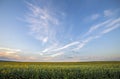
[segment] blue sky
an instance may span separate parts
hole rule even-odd
[[[64,0],[11,0],[0,0],[0,60],[5,60],[26,61],[79,61],[119,61],[120,59],[120,36],[119,38],[120,30],[120,4],[119,6],[120,1],[118,0]]]

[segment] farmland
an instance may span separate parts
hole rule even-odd
[[[0,79],[120,79],[120,62],[0,62]]]

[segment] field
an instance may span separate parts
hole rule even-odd
[[[60,62],[62,63],[56,62],[40,62],[42,63],[38,62],[0,62],[0,79],[120,79],[120,62]]]

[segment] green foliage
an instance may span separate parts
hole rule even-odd
[[[44,63],[46,62],[39,63],[31,62],[32,63],[28,62],[0,62],[0,79],[120,79],[120,62],[74,62],[76,63],[72,62],[65,62],[67,63],[63,62],[60,63],[56,62],[57,63],[53,62],[53,63],[48,62]]]

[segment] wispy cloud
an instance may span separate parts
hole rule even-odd
[[[120,27],[120,23],[118,24],[117,24],[112,27],[106,29],[102,31],[102,34],[108,33],[109,32],[119,27]]]
[[[104,10],[104,12],[103,13],[105,17],[109,17],[113,15],[115,13],[111,11],[113,10]]]
[[[37,39],[44,43],[50,42],[54,42],[58,41],[56,39],[56,32],[59,30],[55,29],[59,27],[58,26],[60,23],[59,18],[57,16],[59,12],[54,11],[49,5],[49,7],[45,6],[37,6],[37,4],[28,3],[27,1],[29,11],[25,17],[26,17],[26,21],[29,23],[30,31],[31,29],[31,34]],[[62,14],[60,15],[59,13],[59,16],[62,16]]]
[[[101,19],[101,15],[97,13],[90,15],[84,18],[83,20],[86,22],[90,22],[98,20],[100,17]]]
[[[91,20],[95,20],[99,18],[101,16],[99,14],[95,14],[91,16]]]
[[[52,58],[63,55],[67,52],[64,52],[67,50],[78,51],[86,45],[91,41],[98,38],[103,36],[105,34],[111,32],[111,31],[120,27],[120,18],[107,18],[109,17],[113,17],[114,12],[111,10],[104,10],[101,15],[97,13],[93,14],[86,19],[88,19],[94,21],[95,21],[100,18],[106,18],[100,21],[102,22],[99,21],[99,24],[98,21],[96,25],[94,22],[94,25],[90,27],[86,33],[85,34],[84,33],[82,38],[78,39],[75,41],[70,42],[67,44],[63,43],[58,40],[62,38],[58,38],[58,34],[60,37],[60,34],[64,36],[62,30],[60,30],[58,26],[61,24],[61,17],[64,17],[64,13],[57,10],[55,11],[54,12],[55,8],[53,10],[53,7],[49,6],[38,6],[37,4],[29,3],[28,3],[27,2],[29,11],[26,16],[26,20],[29,24],[30,31],[33,36],[38,40],[39,40],[43,43],[46,44],[43,50],[41,50],[39,54],[40,54],[41,57],[47,57],[49,60],[49,57],[53,57]],[[105,15],[107,17],[104,17]],[[104,16],[102,16],[103,14]],[[64,30],[66,30],[65,28]]]
[[[110,23],[105,26],[106,28],[111,27],[115,26],[114,25],[119,23],[120,22],[120,18],[115,18],[117,19],[113,19]]]
[[[81,41],[79,45],[75,48],[73,49],[74,51],[79,50],[82,48],[89,42],[96,37],[91,37],[93,36],[89,37]]]
[[[115,18],[117,19],[108,19],[96,25],[90,27],[90,28],[86,34],[82,36],[84,36],[84,37],[93,33],[95,33],[96,30],[98,34],[100,29],[101,31],[107,29],[109,28],[107,27],[114,27],[115,25],[120,23],[120,18]]]
[[[107,24],[111,22],[113,20],[110,19],[108,20],[107,20],[96,25],[90,27],[90,28],[86,34],[84,36],[90,35],[92,33],[102,27],[107,26]]]
[[[119,17],[120,9],[120,8],[116,8],[118,9],[107,9],[103,11],[103,16],[106,18],[112,18]]]
[[[42,51],[45,52],[49,52],[48,56],[52,56],[53,57],[61,55],[65,54],[64,50],[67,49],[74,51],[78,51],[86,45],[91,41],[93,40],[101,37],[105,34],[112,31],[112,30],[116,29],[120,27],[120,18],[115,18],[117,19],[109,19],[99,23],[99,24],[92,26],[91,27],[88,31],[89,32],[85,33],[86,37],[81,39],[82,40],[75,41],[71,43],[65,45],[61,47],[49,49],[49,48]],[[59,51],[62,51],[62,54],[60,53],[54,53]],[[71,47],[73,46],[73,48],[72,49],[68,49]],[[97,33],[95,33],[96,30]]]
[[[53,57],[61,55],[63,55],[64,52],[65,54],[64,50],[70,48],[68,47],[74,46],[80,43],[76,41],[77,42],[73,42],[60,47],[56,47],[56,45],[54,45],[44,49],[44,50],[40,52],[40,55],[43,56],[48,57],[49,56]],[[62,50],[62,54],[61,52]],[[59,52],[59,53],[58,54],[58,52]]]
[[[89,35],[87,37],[87,39],[83,39],[83,41],[81,41],[81,43],[77,46],[78,47],[73,50],[76,50],[81,49],[83,47],[89,42],[94,39],[98,39],[97,38],[102,36],[107,33],[112,31],[112,30],[116,29],[120,27],[120,18],[115,18],[117,19],[109,19],[94,26],[91,26],[91,27],[85,35]],[[97,33],[95,34],[94,33],[96,32],[94,32],[96,29]],[[94,35],[92,35],[93,33]]]
[[[103,12],[104,14],[105,15],[110,17],[105,19],[107,20],[105,20],[95,25],[91,26],[88,30],[83,36],[84,37],[77,41],[78,42],[80,43],[75,44],[73,49],[74,51],[78,51],[86,45],[91,41],[95,39],[97,39],[103,36],[103,35],[108,33],[120,27],[120,17],[116,17],[117,13],[118,15],[117,11],[113,12],[115,11],[111,11],[107,10]],[[96,14],[96,18],[99,18],[100,17],[99,13],[97,16]]]
[[[67,48],[75,45],[79,44],[79,42],[74,42],[70,43],[62,47],[52,50],[53,51],[59,51]]]
[[[51,57],[54,57],[59,56],[65,54],[62,52],[58,52],[60,53],[56,53],[49,56]]]

